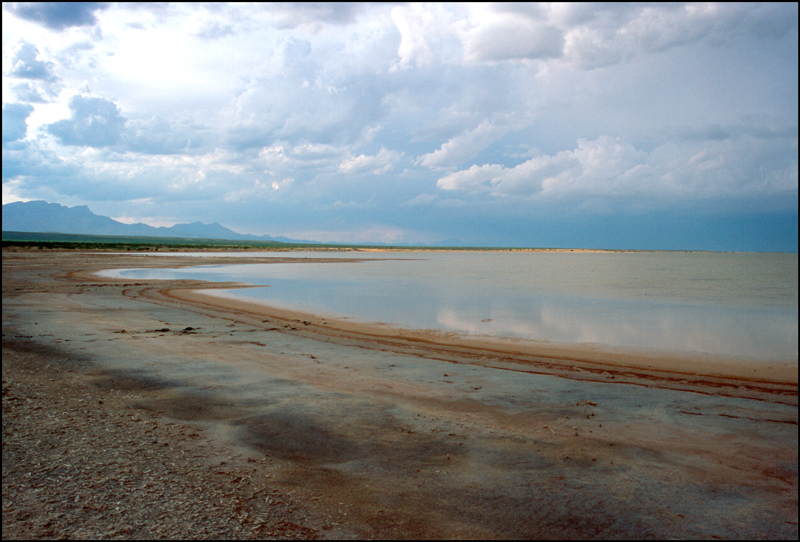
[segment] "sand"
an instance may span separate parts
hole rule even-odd
[[[337,321],[207,295],[199,290],[234,286],[185,281],[132,281],[96,277],[98,269],[186,265],[187,259],[47,251],[3,252],[3,339],[4,345],[3,538],[75,536],[171,537],[440,538],[797,538],[797,364],[784,360],[765,367],[743,360],[614,351],[482,339]],[[85,509],[82,498],[115,477],[133,480],[116,493],[123,506],[101,503]],[[172,471],[153,476],[155,466],[174,463]],[[42,424],[59,427],[63,436],[55,439]],[[99,430],[100,412],[116,423]],[[112,425],[124,438],[107,440]],[[188,262],[195,265],[214,263],[205,257]],[[212,508],[199,497],[215,496]],[[67,486],[54,473],[69,474]],[[120,453],[131,461],[120,467]],[[176,523],[175,516],[196,518]]]

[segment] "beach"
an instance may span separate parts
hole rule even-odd
[[[106,269],[215,264],[214,254],[193,258],[59,251],[3,251],[3,538],[111,537],[258,538],[797,538],[797,364],[663,355],[471,338],[422,330],[402,330],[284,310],[207,294],[237,284],[104,278],[95,273]],[[227,257],[224,264],[256,263],[257,257]],[[285,257],[260,262],[293,261],[289,252]]]

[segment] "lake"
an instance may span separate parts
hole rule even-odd
[[[596,344],[614,347],[715,354],[775,360],[798,360],[798,254],[668,252],[596,253],[585,252],[421,251],[415,252],[258,252],[252,256],[327,258],[350,258],[354,263],[291,263],[203,266],[177,269],[117,270],[106,274],[134,279],[191,279],[246,282],[266,287],[208,292],[214,295],[234,296],[269,305],[329,316],[420,329],[431,329],[474,335],[486,335],[565,344]]]

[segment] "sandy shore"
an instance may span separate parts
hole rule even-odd
[[[98,278],[97,269],[186,265],[184,258],[39,251],[3,253],[3,538],[50,537],[168,537],[581,538],[797,538],[797,365],[790,362],[759,366],[743,361],[614,352],[482,340],[334,321],[211,296],[196,290],[223,287],[191,281],[133,281]],[[204,257],[187,262],[196,265],[214,262]]]

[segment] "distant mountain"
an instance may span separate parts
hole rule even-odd
[[[283,237],[260,236],[237,233],[216,223],[206,224],[199,222],[188,224],[177,224],[171,227],[154,227],[143,223],[125,224],[104,216],[96,215],[86,206],[65,207],[59,204],[41,201],[5,203],[2,207],[2,231],[47,232],[98,235],[113,235],[192,238],[289,242],[290,243],[317,243],[316,241],[296,240]]]

